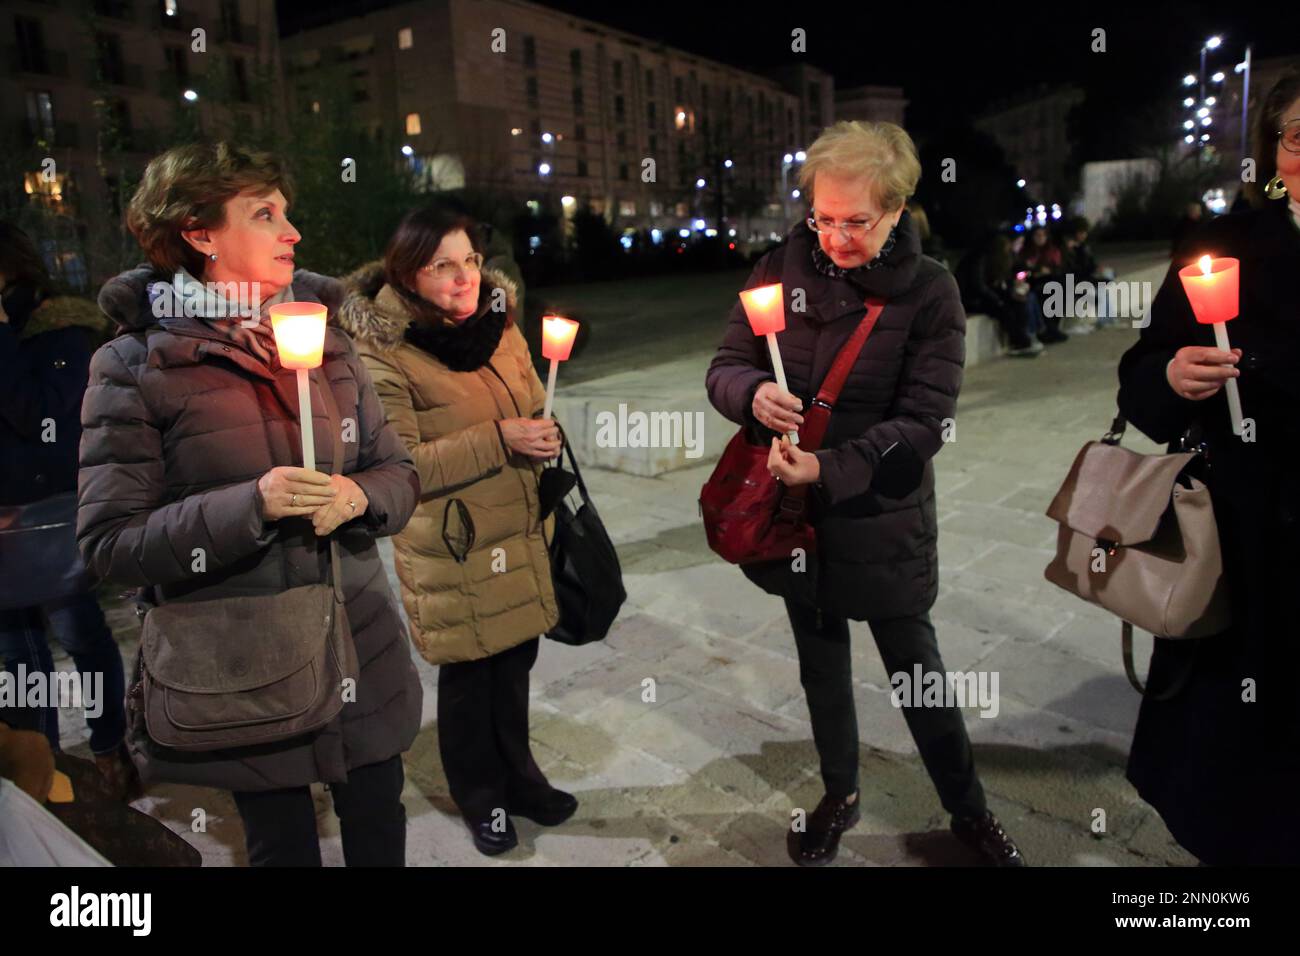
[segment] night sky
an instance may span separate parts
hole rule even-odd
[[[969,3],[953,7],[917,0],[901,3],[740,3],[584,0],[548,0],[543,4],[755,71],[791,62],[790,31],[797,26],[808,31],[808,60],[832,73],[839,87],[870,83],[902,86],[911,103],[906,121],[914,132],[927,132],[960,121],[994,101],[1042,83],[1072,82],[1104,101],[1123,105],[1182,95],[1180,77],[1198,69],[1200,43],[1215,32],[1225,39],[1210,65],[1229,72],[1251,42],[1255,59],[1300,53],[1300,10],[1288,3],[1260,4],[1217,2],[1098,2],[1071,0],[1012,5]],[[352,0],[348,2],[280,0],[281,28],[292,30],[338,8],[355,12],[393,4],[378,0]],[[1107,53],[1089,51],[1094,27],[1107,29]]]

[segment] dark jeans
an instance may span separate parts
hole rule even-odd
[[[102,675],[101,700],[92,701],[102,709],[98,717],[86,717],[90,733],[90,748],[95,755],[112,752],[123,741],[126,725],[124,708],[125,688],[121,654],[93,591],[38,607],[0,611],[0,657],[4,657],[5,669],[16,676],[18,665],[23,664],[28,675],[37,671],[51,676],[56,671],[47,637],[52,636],[72,658],[80,675]],[[59,751],[58,710],[53,706],[5,710],[4,719],[13,726],[46,734],[54,750]],[[92,683],[82,689],[92,692],[97,688]]]
[[[806,695],[826,793],[835,798],[845,798],[858,790],[859,741],[851,675],[850,634],[847,619],[823,613],[819,629],[817,608],[787,600],[786,605],[797,645],[801,679]],[[954,815],[976,815],[986,810],[985,796],[975,770],[971,746],[960,709],[953,707],[902,707],[903,713],[925,766],[946,811]],[[901,671],[911,675],[918,662],[924,673],[945,671],[928,614],[868,622],[889,676]]]
[[[439,748],[451,796],[468,821],[489,820],[497,808],[506,809],[513,798],[533,796],[550,786],[533,757],[529,744],[528,715],[529,673],[538,655],[539,639],[535,638],[486,658],[440,665],[437,703]]]
[[[350,770],[347,782],[329,785],[335,813],[339,819],[345,865],[401,867],[405,865],[406,815],[400,797],[405,777],[400,754],[383,761]],[[321,866],[316,814],[309,786],[259,792],[236,792],[232,793],[243,821],[250,866]]]

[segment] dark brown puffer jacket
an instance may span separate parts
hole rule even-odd
[[[78,527],[78,542],[89,566],[102,577],[125,584],[153,587],[158,601],[199,601],[233,595],[264,595],[326,580],[330,553],[305,516],[264,523],[257,479],[274,466],[301,465],[295,372],[267,366],[232,338],[200,318],[154,319],[145,287],[166,278],[138,268],[107,282],[100,294],[101,308],[127,331],[96,352],[82,409]],[[348,769],[384,760],[409,748],[419,728],[422,694],[406,634],[374,540],[400,531],[414,509],[418,485],[413,462],[385,415],[352,340],[333,328],[327,332],[323,367],[312,373],[315,394],[320,373],[333,390],[341,418],[356,422],[354,439],[345,426],[344,472],[362,487],[370,504],[366,513],[338,527],[346,608],[361,668],[354,700],[323,730],[284,742],[236,751],[179,753],[151,744],[137,720],[128,736],[133,755],[146,777],[237,790],[262,790],[345,780]],[[343,291],[338,281],[299,270],[293,277],[292,298],[338,307]],[[333,447],[320,396],[313,400],[318,470],[333,471]],[[193,549],[202,548],[207,568],[193,571]]]
[[[789,386],[807,410],[841,347],[862,320],[867,296],[882,296],[888,303],[851,371],[832,415],[819,456],[822,488],[810,494],[819,552],[804,572],[792,570],[791,560],[744,566],[745,574],[769,592],[795,598],[856,620],[914,615],[930,609],[938,592],[937,527],[932,459],[950,434],[963,373],[965,317],[955,279],[939,263],[922,255],[914,224],[906,211],[899,221],[895,246],[878,267],[841,277],[826,276],[813,267],[812,252],[818,238],[804,223],[794,227],[785,243],[759,260],[745,288],[781,281],[785,298],[786,329],[777,336]],[[711,403],[726,417],[753,430],[752,438],[768,445],[774,434],[752,418],[752,397],[762,382],[775,380],[764,338],[753,335],[738,300],[705,380]],[[804,310],[795,309],[799,291]]]

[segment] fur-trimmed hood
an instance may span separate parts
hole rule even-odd
[[[113,331],[113,325],[94,303],[88,299],[72,296],[55,296],[44,301],[34,310],[23,325],[19,334],[19,339],[27,339],[46,332],[73,327],[81,327],[87,329],[96,341],[96,345],[110,337]]]
[[[383,262],[376,260],[357,269],[342,279],[347,290],[343,302],[332,321],[359,342],[363,342],[380,351],[390,351],[405,342],[405,333],[413,318],[399,294],[385,282]],[[490,301],[495,289],[503,290],[506,297],[507,314],[513,315],[517,309],[518,287],[514,280],[498,269],[485,266],[481,272],[479,299],[480,313],[485,302]]]

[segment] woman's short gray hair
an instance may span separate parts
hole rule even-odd
[[[894,123],[882,122],[841,121],[824,130],[808,150],[799,178],[800,188],[811,200],[816,173],[823,172],[836,177],[868,180],[875,199],[882,212],[889,213],[899,209],[915,191],[922,170],[915,145],[908,132]]]

